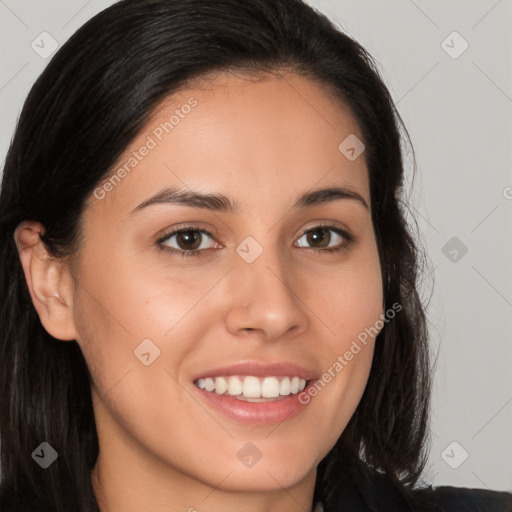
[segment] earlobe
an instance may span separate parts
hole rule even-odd
[[[72,277],[61,260],[51,255],[48,251],[40,236],[45,230],[41,223],[33,221],[24,221],[19,224],[14,233],[14,238],[31,298],[43,326],[48,333],[59,340],[75,340],[77,335],[73,319],[73,281]]]

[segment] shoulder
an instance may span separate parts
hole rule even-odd
[[[324,512],[337,512],[344,509],[356,512],[362,511],[425,512],[512,512],[512,493],[480,489],[451,487],[446,486],[438,487],[428,487],[410,490],[398,482],[364,464],[358,464],[349,475],[332,475],[329,481],[330,485],[323,502]]]
[[[443,486],[435,488],[431,487],[423,489],[419,489],[412,492],[419,504],[424,504],[428,510],[437,510],[445,512],[512,512],[512,493],[501,491],[495,491],[473,488],[461,488],[455,487]]]
[[[375,501],[384,501],[397,506],[394,510],[413,510],[417,512],[512,512],[512,493],[475,488],[444,486],[435,487],[431,486],[409,490],[395,483],[384,475],[371,469],[369,479],[374,484],[366,489],[372,489],[379,495]]]

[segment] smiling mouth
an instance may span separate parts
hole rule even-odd
[[[250,375],[231,375],[227,376],[208,377],[197,379],[194,383],[197,387],[206,391],[222,396],[231,397],[234,399],[247,402],[272,402],[282,400],[299,393],[308,385],[309,381],[295,376],[276,376],[258,377]]]

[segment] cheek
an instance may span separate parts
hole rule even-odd
[[[331,432],[333,442],[340,435],[353,414],[361,398],[367,383],[371,367],[376,337],[382,328],[383,308],[383,295],[380,265],[376,247],[361,252],[357,256],[346,261],[328,275],[316,280],[316,293],[308,293],[308,305],[321,321],[323,335],[321,349],[323,364],[323,373],[320,380],[304,400],[316,400],[320,413],[326,423],[337,426]]]
[[[137,372],[150,360],[153,371],[145,373],[144,378],[151,383],[157,367],[161,372],[166,367],[174,374],[181,360],[198,344],[193,342],[202,339],[210,323],[197,321],[205,311],[205,306],[201,301],[219,278],[214,272],[191,276],[152,261],[148,265],[148,258],[135,257],[127,250],[108,250],[106,246],[104,251],[90,251],[83,254],[79,282],[74,302],[74,319],[79,337],[78,341],[88,365],[95,384],[102,393],[109,391],[131,368]]]
[[[373,328],[383,312],[383,294],[380,264],[376,247],[373,245],[366,250],[359,251],[338,266],[331,267],[328,273],[318,274],[315,280],[308,280],[309,291],[307,292],[308,304],[317,317],[321,320],[325,330],[325,340],[329,340],[329,345],[338,350],[348,350],[351,342],[367,329]]]

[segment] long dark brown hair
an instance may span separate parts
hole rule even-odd
[[[404,170],[402,144],[410,142],[404,125],[369,53],[317,11],[298,0],[122,0],[91,19],[62,46],[34,84],[25,103],[6,159],[0,198],[0,386],[1,480],[0,495],[22,497],[37,510],[90,512],[99,510],[89,478],[99,451],[90,391],[90,376],[78,343],[57,341],[44,330],[32,303],[13,237],[16,226],[25,219],[39,221],[46,227],[42,239],[52,256],[63,257],[79,250],[81,217],[87,200],[163,99],[206,73],[231,69],[256,74],[287,69],[321,84],[348,105],[360,128],[366,147],[364,155],[369,171],[372,218],[381,263],[385,305],[401,304],[402,308],[377,336],[372,368],[362,400],[337,443],[319,466],[314,496],[328,504],[331,488],[344,472],[362,462],[385,476],[405,494],[416,484],[426,461],[431,380],[425,310],[418,292],[423,254],[406,219],[402,190]],[[44,471],[31,459],[31,452],[45,440],[62,456]]]

